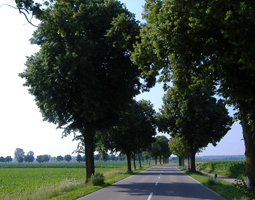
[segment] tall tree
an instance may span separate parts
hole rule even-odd
[[[242,126],[245,145],[246,165],[246,173],[248,186],[255,190],[255,121],[255,92],[255,63],[254,50],[255,42],[254,38],[255,26],[255,1],[229,0],[222,1],[218,0],[213,1],[209,0],[202,1],[198,0],[189,1],[185,0],[171,1],[173,0],[162,0],[156,1],[146,0],[144,17],[147,22],[141,31],[141,43],[136,45],[136,52],[134,58],[144,71],[144,75],[151,83],[155,82],[155,75],[161,74],[160,80],[167,81],[174,77],[174,81],[180,88],[184,88],[188,85],[193,82],[192,77],[196,77],[205,81],[210,84],[219,84],[218,92],[228,99],[230,104],[234,105],[237,109]]]
[[[64,128],[63,136],[67,136],[71,133],[79,131],[82,135],[84,139],[86,159],[86,181],[88,181],[94,172],[94,138],[96,130],[104,129],[112,125],[114,121],[118,119],[119,113],[127,108],[133,97],[139,93],[140,85],[138,67],[130,59],[133,48],[133,43],[137,40],[136,37],[139,33],[139,24],[135,19],[133,14],[128,11],[123,4],[115,0],[64,0],[57,1],[35,15],[41,22],[33,35],[31,42],[40,46],[40,51],[34,55],[28,57],[26,64],[27,68],[20,76],[26,79],[25,86],[29,86],[29,92],[35,96],[35,100],[43,116],[44,120],[57,124],[59,128]]]
[[[200,149],[207,146],[210,143],[215,146],[225,135],[229,131],[232,124],[232,118],[228,114],[228,112],[222,100],[216,100],[212,95],[210,88],[200,83],[188,87],[190,89],[183,93],[179,93],[176,87],[170,88],[167,93],[163,98],[163,105],[158,116],[159,120],[159,130],[164,131],[170,133],[172,137],[177,136],[182,136],[188,142],[191,159],[191,170],[195,170],[195,155],[198,151]]]
[[[98,135],[100,139],[100,143],[102,143],[106,149],[114,150],[119,151],[127,156],[127,167],[128,171],[132,171],[131,166],[131,157],[132,153],[136,153],[141,150],[143,150],[150,146],[154,140],[153,136],[155,136],[156,132],[156,113],[152,104],[148,101],[142,100],[138,102],[134,101],[130,106],[130,109],[122,114],[119,120],[114,127]]]

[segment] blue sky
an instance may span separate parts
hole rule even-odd
[[[7,6],[0,6],[0,25],[1,29],[0,36],[0,53],[1,57],[0,62],[1,71],[0,76],[0,89],[1,93],[0,104],[0,109],[1,113],[0,118],[1,125],[0,134],[1,145],[0,146],[0,156],[13,156],[16,148],[22,148],[26,153],[31,150],[37,155],[48,154],[53,156],[71,154],[76,148],[78,142],[72,142],[72,136],[61,139],[62,131],[56,129],[55,125],[42,121],[42,117],[32,97],[28,92],[26,88],[22,86],[24,80],[18,77],[18,73],[22,72],[25,68],[26,56],[29,56],[38,51],[38,47],[29,43],[29,41],[35,28],[28,24],[25,19],[18,11]],[[241,127],[238,122],[233,125],[231,130],[216,147],[208,146],[200,155],[244,155],[244,143],[242,140],[242,132]],[[156,110],[158,111],[162,104],[162,99],[164,92],[160,83],[148,92],[142,94],[135,98],[138,100],[143,99],[149,100],[153,103]],[[143,8],[144,0],[122,0],[130,11],[136,14],[136,18],[141,21],[141,15]],[[13,0],[1,0],[1,3],[12,4]],[[232,115],[234,113],[230,108]]]

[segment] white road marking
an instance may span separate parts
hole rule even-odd
[[[160,176],[157,178],[160,179]]]
[[[153,196],[153,192],[151,192],[150,195],[147,200],[151,200],[152,196]]]
[[[156,182],[155,186],[159,185],[158,184],[158,182]]]

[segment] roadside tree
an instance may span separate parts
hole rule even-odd
[[[43,9],[39,9],[31,0],[26,4],[22,1],[16,0],[18,8],[25,8],[32,11],[36,18],[41,22],[31,38],[31,42],[40,46],[39,52],[27,58],[26,67],[28,68],[19,76],[27,80],[24,85],[29,87],[29,92],[35,97],[35,101],[41,112],[44,120],[58,125],[58,128],[64,128],[63,137],[73,133],[80,132],[84,138],[86,159],[86,181],[88,181],[94,172],[94,163],[93,154],[95,149],[94,144],[95,132],[111,126],[119,117],[120,112],[126,109],[134,96],[138,94],[140,89],[139,73],[138,66],[130,59],[134,44],[137,39],[136,37],[139,33],[139,25],[133,14],[128,11],[125,6],[118,1],[108,0],[97,0],[93,1],[81,0],[73,0],[55,1],[54,4],[50,4]]]
[[[134,101],[130,104],[130,108],[127,112],[123,112],[118,122],[113,128],[106,131],[98,134],[99,141],[102,143],[105,148],[114,151],[119,151],[123,154],[126,154],[127,164],[127,170],[132,172],[131,165],[131,157],[133,153],[137,153],[144,149],[144,150],[148,148],[154,140],[153,136],[155,136],[156,132],[156,113],[152,104],[148,101],[142,100],[138,102]]]
[[[192,1],[180,0],[176,1],[168,0],[153,1],[147,0],[145,5],[144,18],[147,22],[141,31],[141,42],[137,44],[134,59],[141,67],[144,76],[152,86],[155,82],[155,77],[160,74],[159,81],[167,82],[172,79],[175,85],[184,90],[197,79],[201,79],[207,84],[218,84],[217,91],[221,94],[228,100],[228,103],[234,106],[238,112],[237,116],[240,121],[242,126],[245,145],[246,165],[246,172],[248,187],[255,191],[255,120],[255,66],[255,60],[254,51],[255,41],[253,36],[255,31],[255,16],[255,5],[254,1],[238,1],[226,0],[204,1],[196,0]]]
[[[155,162],[156,166],[157,164],[158,157],[161,165],[161,162],[162,156],[164,160],[166,160],[170,157],[171,153],[169,148],[168,146],[169,140],[164,136],[157,136],[156,135],[155,140],[148,149],[147,151],[150,156],[154,158]]]
[[[169,147],[173,154],[177,155],[179,159],[179,166],[184,166],[184,159],[185,157],[189,157],[189,146],[187,142],[183,137],[177,135],[175,136],[170,138],[169,145]]]
[[[187,143],[190,149],[189,150],[191,158],[191,170],[195,171],[195,155],[198,151],[200,149],[207,146],[210,142],[214,147],[221,140],[230,129],[232,122],[232,118],[228,115],[228,111],[225,107],[225,105],[221,99],[217,100],[212,96],[211,88],[200,83],[194,84],[196,85],[191,85],[187,91],[183,93],[179,92],[176,87],[170,88],[163,98],[163,105],[158,115],[159,123],[159,131],[163,131],[169,133],[173,137],[178,136],[182,136]]]

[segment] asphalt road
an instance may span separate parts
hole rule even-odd
[[[178,169],[176,168],[176,164],[172,163],[165,165],[161,166],[157,166],[146,170],[140,173],[127,178],[110,186],[105,188],[86,196],[79,199],[80,200],[225,200],[225,199],[202,185]]]

